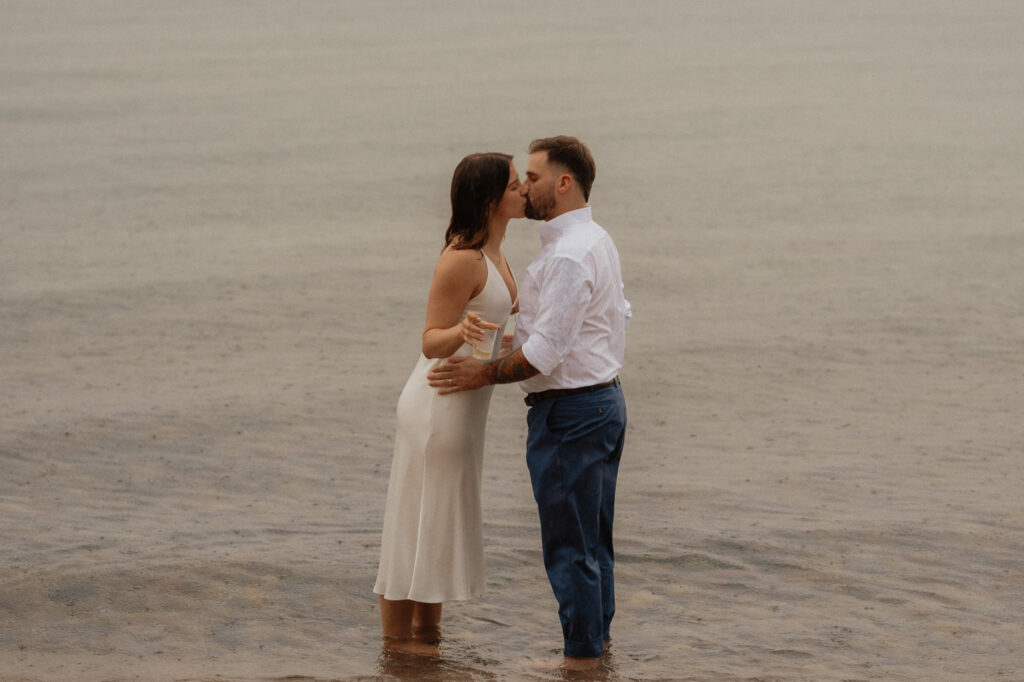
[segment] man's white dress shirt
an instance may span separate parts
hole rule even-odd
[[[538,227],[542,245],[540,253],[527,269],[519,288],[520,309],[516,326],[514,347],[521,346],[526,359],[542,373],[519,383],[525,392],[584,387],[613,380],[624,363],[626,319],[631,315],[630,306],[624,297],[619,256],[611,236],[592,220],[590,206],[558,216]]]

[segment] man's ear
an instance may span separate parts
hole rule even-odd
[[[564,173],[559,176],[558,182],[556,186],[556,191],[560,194],[568,194],[573,189],[574,183],[573,177],[569,173]]]

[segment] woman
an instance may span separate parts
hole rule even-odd
[[[385,646],[396,651],[430,654],[436,652],[442,606],[444,601],[472,599],[483,588],[483,541],[480,496],[483,449],[487,412],[493,386],[451,395],[438,395],[425,378],[432,366],[454,355],[470,355],[483,338],[485,329],[501,329],[518,306],[516,282],[500,248],[510,219],[524,217],[525,199],[520,193],[518,174],[509,155],[490,153],[466,156],[455,169],[451,190],[452,215],[430,288],[421,356],[398,400],[395,448],[386,504],[379,571],[374,591],[379,597]],[[507,350],[511,339],[498,333],[489,351]]]

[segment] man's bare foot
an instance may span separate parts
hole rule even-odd
[[[429,643],[412,639],[404,639],[385,637],[383,640],[383,647],[387,652],[392,653],[428,657],[438,656],[439,651],[436,643]]]
[[[560,665],[561,669],[569,671],[586,671],[596,669],[600,664],[600,657],[571,657],[565,656]]]

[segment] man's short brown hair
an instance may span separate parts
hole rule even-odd
[[[581,141],[574,137],[561,135],[552,137],[536,139],[529,146],[529,153],[547,151],[549,163],[564,167],[580,186],[585,201],[589,201],[589,197],[592,185],[596,176],[596,165],[589,149]]]

